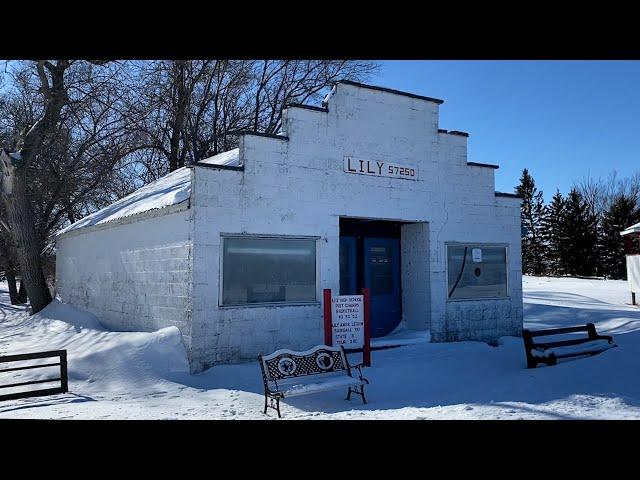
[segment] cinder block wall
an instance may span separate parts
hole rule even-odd
[[[402,304],[403,320],[407,328],[414,330],[427,330],[430,326],[430,312],[429,237],[429,224],[423,222],[412,224],[406,224],[401,227],[401,269],[402,291]]]
[[[77,307],[94,313],[107,328],[115,330],[134,331],[152,331],[172,325],[180,328],[188,350],[191,342],[191,260],[192,244],[190,236],[190,210],[178,212],[123,224],[115,224],[93,231],[72,232],[56,240],[56,262],[57,290],[62,300]]]
[[[194,284],[192,366],[195,370],[207,368],[215,364],[257,359],[257,355],[269,353],[279,348],[304,349],[322,342],[323,336],[322,310],[319,301],[304,305],[278,306],[219,307],[221,233],[235,234],[288,235],[319,237],[316,243],[320,282],[316,294],[320,300],[322,288],[337,288],[340,282],[331,283],[340,273],[330,265],[329,257],[338,258],[338,217],[329,218],[318,207],[318,199],[311,188],[309,180],[292,174],[282,159],[286,141],[251,136],[241,141],[240,152],[245,161],[245,172],[196,168],[192,201],[194,216],[194,244],[193,277]],[[308,182],[298,186],[297,181]],[[327,238],[336,239],[328,244]]]
[[[522,324],[519,199],[495,197],[494,168],[467,165],[467,137],[439,131],[437,103],[339,83],[328,101],[328,112],[295,107],[284,110],[283,129],[289,140],[244,135],[239,146],[245,171],[216,170],[196,167],[193,197],[194,232],[193,359],[196,370],[221,362],[249,360],[279,348],[305,349],[323,341],[322,326],[321,289],[339,290],[339,216],[428,223],[422,243],[428,250],[427,270],[414,287],[415,297],[403,300],[405,322],[417,328],[430,328],[433,341],[464,340],[494,341],[499,335],[519,335]],[[269,307],[219,307],[218,302],[220,275],[220,234],[233,233],[318,236],[319,270],[318,302],[308,305]],[[504,243],[508,245],[509,296],[506,300],[447,302],[446,243],[451,241]],[[344,156],[416,165],[419,170],[419,181],[348,174],[343,171]],[[422,312],[429,312],[426,322]]]
[[[445,243],[458,241],[504,244],[508,247],[507,253],[508,297],[504,299],[452,301],[446,301],[444,314],[436,315],[432,313],[432,324],[431,335],[432,341],[452,341],[475,340],[493,343],[501,336],[509,335],[520,336],[523,324],[521,253],[521,240],[520,199],[514,198],[496,197],[495,204],[486,215],[479,216],[474,221],[472,216],[468,226],[463,218],[447,235],[446,241],[441,243],[442,250],[440,254],[442,270],[438,267],[432,271],[432,276],[442,276],[443,280],[439,283],[445,290],[435,294],[442,298],[446,298],[446,252]],[[476,207],[469,206],[471,211],[483,210]]]

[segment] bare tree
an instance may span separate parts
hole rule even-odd
[[[34,314],[50,303],[51,297],[44,273],[52,270],[51,261],[47,262],[51,248],[48,236],[66,222],[72,222],[98,207],[94,194],[105,190],[105,181],[124,159],[138,148],[137,116],[142,113],[137,108],[127,83],[127,64],[64,60],[20,62],[11,70],[11,87],[0,103],[2,114],[3,146],[0,163],[2,170],[2,197],[7,226],[14,245],[18,263],[25,283]]]
[[[17,270],[13,262],[12,258],[15,258],[15,254],[10,251],[10,244],[11,240],[6,229],[3,226],[0,230],[0,268],[3,272],[8,285],[11,305],[15,305],[21,303],[17,286],[16,277]]]
[[[12,153],[2,150],[0,154],[0,167],[2,171],[2,198],[6,211],[7,221],[16,245],[17,254],[27,285],[27,290],[34,313],[40,311],[52,300],[46,284],[41,264],[40,255],[42,241],[35,229],[35,218],[32,205],[27,195],[27,171],[37,156],[42,153],[42,148],[46,140],[55,130],[60,122],[61,112],[68,99],[63,77],[70,64],[67,60],[52,61],[37,61],[37,73],[40,80],[40,90],[45,104],[40,118],[31,125],[24,127],[19,134]]]
[[[3,249],[5,264],[20,272],[35,314],[52,300],[46,281],[53,271],[51,234],[61,227],[113,202],[146,183],[180,167],[237,146],[239,129],[275,134],[281,127],[283,107],[287,104],[318,100],[334,81],[340,79],[363,80],[377,69],[377,64],[368,61],[328,60],[189,60],[118,62],[68,60],[6,61],[0,94],[0,156],[2,208],[0,212],[0,225],[11,247]]]
[[[612,203],[621,197],[634,199],[640,203],[640,171],[635,173],[628,177],[620,178],[615,170],[610,172],[606,179],[599,178],[585,177],[574,185],[574,186],[584,197],[592,211],[598,215],[601,215],[610,208]]]
[[[260,61],[236,60],[175,60],[170,61],[142,62],[138,64],[140,93],[149,111],[141,130],[147,135],[148,150],[139,153],[139,161],[144,167],[144,181],[150,181],[183,166],[237,146],[237,131],[242,130],[275,134],[281,128],[282,110],[288,103],[302,103],[319,99],[334,81],[341,79],[364,80],[379,68],[374,62],[342,60],[264,60]]]
[[[256,68],[256,77],[254,114],[252,131],[276,134],[281,126],[283,107],[290,103],[304,103],[310,101],[317,100],[323,92],[337,80],[344,79],[359,81],[365,80],[378,70],[378,64],[369,61],[345,60],[262,60]]]

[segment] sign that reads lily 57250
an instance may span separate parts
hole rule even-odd
[[[337,346],[341,345],[348,349],[353,349],[362,348],[364,344],[364,310],[363,295],[343,295],[331,297],[332,309],[331,322],[333,343]]]
[[[344,156],[344,170],[346,173],[375,176],[379,177],[398,178],[412,180],[418,180],[418,168],[413,165],[400,164],[395,162],[391,162],[380,160],[375,160],[355,159],[354,157]]]

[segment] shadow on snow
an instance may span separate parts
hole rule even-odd
[[[373,367],[365,369],[365,375],[372,383],[365,388],[369,404],[363,405],[358,396],[346,401],[346,391],[337,390],[283,400],[283,415],[287,417],[287,405],[308,412],[334,413],[363,410],[396,410],[404,408],[428,408],[463,404],[494,407],[518,413],[537,413],[553,418],[575,418],[543,405],[558,400],[569,400],[578,403],[621,398],[629,405],[640,408],[640,383],[629,381],[629,372],[637,372],[640,368],[636,345],[640,345],[640,311],[614,305],[584,296],[566,293],[553,293],[544,299],[570,301],[579,307],[571,307],[525,303],[525,328],[539,329],[593,323],[599,332],[613,335],[618,347],[593,357],[580,357],[559,362],[556,366],[527,369],[522,339],[515,337],[505,337],[498,348],[479,342],[439,343],[407,346],[373,353]],[[255,407],[261,410],[263,390],[258,361],[252,363],[218,366],[198,375],[185,375],[179,381],[200,389],[220,388],[250,392],[261,396]],[[529,292],[525,299],[537,298],[536,292]],[[596,308],[601,305],[612,305],[609,309]],[[541,406],[537,410],[532,404]]]

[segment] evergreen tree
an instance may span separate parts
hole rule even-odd
[[[546,214],[542,222],[542,234],[545,247],[545,267],[547,272],[553,275],[560,275],[565,273],[561,259],[563,248],[566,242],[562,228],[565,223],[565,219],[566,201],[560,192],[557,190],[551,202],[546,208]]]
[[[626,268],[624,239],[619,233],[629,226],[640,221],[640,209],[637,201],[635,197],[622,194],[615,196],[608,209],[603,214],[601,226],[599,231],[600,241],[600,255],[602,266],[602,274],[607,277],[617,279],[626,279]]]
[[[522,246],[522,272],[528,274],[541,275],[545,273],[545,246],[542,232],[543,226],[543,222],[546,211],[543,198],[543,192],[537,190],[533,177],[529,174],[528,169],[524,169],[520,180],[520,184],[516,188],[516,193],[523,197],[521,208]]]
[[[586,276],[592,276],[596,274],[598,265],[598,244],[597,217],[592,211],[582,194],[574,187],[566,198],[565,215],[560,226],[561,248],[560,255],[561,269],[569,275]]]

